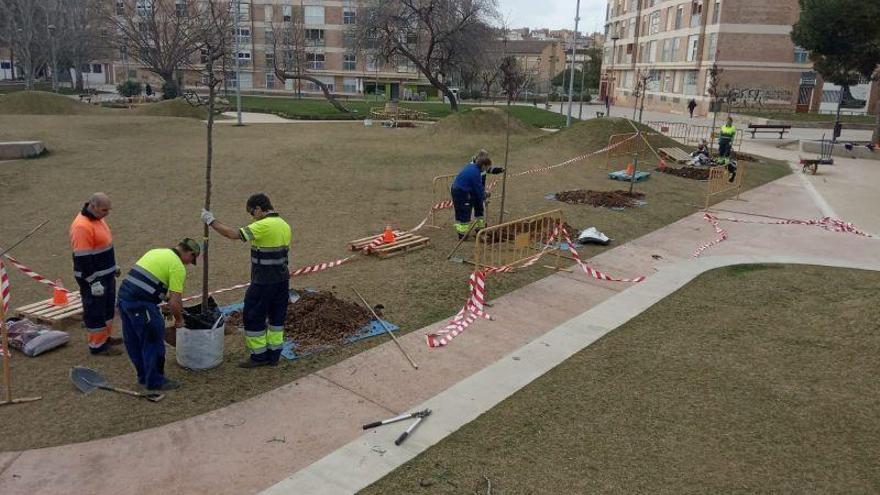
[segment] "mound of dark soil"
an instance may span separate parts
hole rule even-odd
[[[656,171],[672,175],[683,178],[695,180],[708,180],[709,176],[709,169],[707,168],[684,167],[678,168],[667,167],[665,168],[657,168]]]
[[[623,208],[635,206],[635,201],[645,198],[644,193],[636,192],[630,193],[624,190],[608,191],[576,190],[560,192],[556,194],[556,200],[570,204],[588,204],[596,207]]]

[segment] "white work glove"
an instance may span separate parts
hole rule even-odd
[[[91,284],[90,289],[92,295],[96,297],[100,297],[104,295],[105,291],[103,284],[99,281],[96,281]]]
[[[205,224],[209,226],[215,221],[215,217],[214,214],[210,211],[203,209],[202,210],[201,215],[201,219]]]

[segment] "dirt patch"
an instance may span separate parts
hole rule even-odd
[[[500,134],[506,132],[507,116],[503,110],[489,107],[479,107],[470,111],[450,115],[439,121],[433,128],[434,133],[444,133],[459,134],[463,133],[476,134]],[[514,117],[510,117],[510,133],[518,135],[535,134],[537,130]]]
[[[588,204],[595,207],[624,208],[636,206],[636,201],[643,199],[645,195],[639,192],[630,192],[622,190],[608,191],[578,190],[558,192],[555,197],[559,201],[570,204]]]
[[[285,336],[298,344],[298,350],[314,350],[343,344],[345,339],[355,334],[371,320],[372,315],[365,307],[337,298],[331,291],[320,291],[318,292],[304,292],[299,300],[289,305],[285,326]],[[227,325],[242,326],[242,318],[240,313],[236,313],[229,317]]]
[[[707,168],[684,167],[678,168],[667,167],[665,168],[657,168],[655,171],[683,178],[695,180],[708,180],[709,176],[709,169]]]

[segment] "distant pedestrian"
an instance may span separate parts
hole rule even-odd
[[[689,112],[690,118],[693,118],[694,111],[697,106],[696,100],[692,98],[688,103],[687,107]]]
[[[145,88],[145,94],[148,98],[153,96],[153,90],[152,86],[148,83],[146,83]]]

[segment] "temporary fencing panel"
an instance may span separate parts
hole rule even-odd
[[[434,177],[432,181],[432,205],[437,205],[442,202],[451,200],[450,190],[452,183],[457,175],[453,174]],[[436,222],[437,209],[432,207],[430,214],[430,219],[429,226],[434,227],[439,227]]]
[[[626,134],[619,134],[611,135],[609,139],[609,148],[613,146],[606,154],[605,169],[608,170],[611,168],[613,158],[627,157],[631,158],[635,154],[642,154],[646,149],[646,144],[644,139],[635,133],[628,133]]]
[[[707,186],[706,203],[705,207],[708,210],[711,198],[714,196],[732,191],[736,191],[736,197],[738,198],[743,185],[744,169],[743,165],[739,163],[733,182],[730,182],[730,173],[725,165],[713,167],[710,170]]]
[[[476,235],[474,262],[478,270],[491,269],[499,270],[522,264],[526,267],[548,251],[556,251],[556,267],[559,263],[559,247],[562,237],[563,216],[561,210],[554,210],[515,220],[483,229]]]

